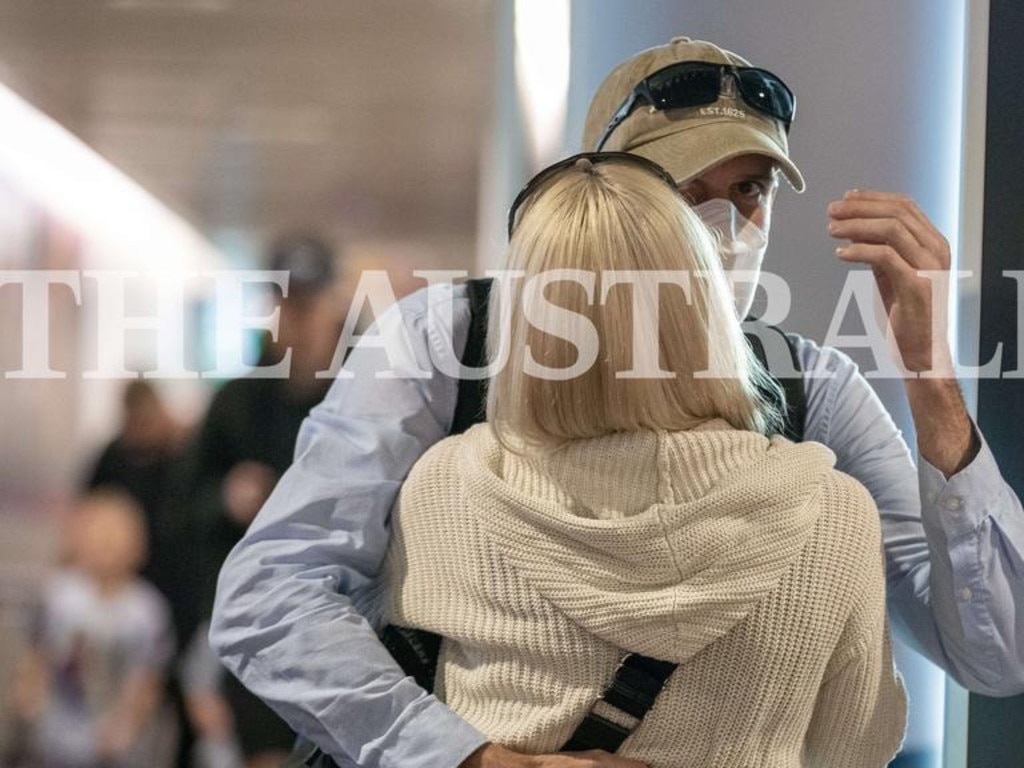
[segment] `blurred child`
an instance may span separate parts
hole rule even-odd
[[[16,712],[27,725],[32,764],[47,768],[153,768],[164,764],[173,744],[173,733],[169,737],[165,718],[159,717],[163,675],[174,648],[167,604],[157,591],[137,575],[146,558],[147,545],[143,515],[129,495],[103,490],[84,496],[73,514],[68,527],[69,562],[55,573],[44,588],[31,639],[31,649],[20,662],[14,692]]]

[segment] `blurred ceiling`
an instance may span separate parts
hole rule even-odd
[[[0,0],[0,80],[58,121],[207,235],[236,230],[261,238],[285,228],[316,225],[343,239],[405,238],[439,241],[472,237],[475,230],[480,149],[492,110],[489,98],[493,52],[492,4],[486,0]]]

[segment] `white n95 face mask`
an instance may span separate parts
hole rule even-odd
[[[715,198],[696,205],[693,209],[702,221],[717,237],[719,255],[734,295],[735,310],[739,321],[745,319],[753,303],[761,267],[768,243],[767,235],[759,226],[744,216],[731,201],[720,198]]]

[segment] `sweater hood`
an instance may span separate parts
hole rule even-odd
[[[805,546],[820,512],[816,499],[835,457],[826,447],[812,443],[798,444],[733,429],[723,421],[711,421],[687,432],[632,431],[572,442],[552,453],[520,455],[501,447],[487,424],[469,430],[457,451],[470,510],[477,511],[494,553],[573,622],[619,648],[678,663],[684,662],[733,628],[770,593]]]

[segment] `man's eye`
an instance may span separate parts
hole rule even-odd
[[[748,199],[760,198],[766,194],[767,190],[767,185],[758,181],[749,180],[737,183],[734,187],[734,190],[741,198]]]

